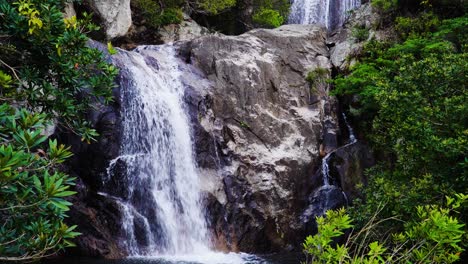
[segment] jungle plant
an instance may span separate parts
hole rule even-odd
[[[261,25],[275,28],[280,26],[284,23],[284,19],[278,11],[271,9],[265,8],[261,8],[253,17],[253,21]]]
[[[106,62],[99,50],[90,47],[85,33],[98,28],[90,23],[91,17],[85,14],[83,20],[79,20],[74,17],[64,19],[61,10],[63,1],[55,0],[0,0],[0,102],[0,207],[0,261],[33,261],[45,256],[49,256],[66,247],[73,246],[72,239],[78,235],[74,230],[77,226],[67,226],[64,221],[71,204],[66,198],[76,193],[72,190],[74,179],[62,172],[61,164],[71,156],[70,149],[49,138],[51,127],[55,126],[79,135],[83,141],[89,142],[95,139],[97,132],[86,120],[87,112],[93,103],[106,103],[112,100],[112,90],[117,69]]]
[[[468,199],[468,195],[455,194],[455,197],[446,197],[446,206],[430,205],[416,207],[417,213],[417,219],[405,223],[404,231],[398,233],[390,234],[383,240],[370,242],[374,232],[379,232],[378,228],[381,223],[388,221],[397,221],[398,219],[394,217],[378,220],[378,211],[373,215],[362,229],[355,231],[350,229],[353,227],[351,217],[342,209],[334,211],[327,211],[325,216],[317,217],[318,233],[313,236],[308,236],[303,245],[307,258],[306,263],[351,263],[355,264],[414,263],[454,263],[460,259],[460,255],[464,250],[462,246],[462,241],[465,234],[464,227],[456,217],[457,211]],[[336,243],[337,239],[343,236],[348,231],[348,239],[343,243]]]

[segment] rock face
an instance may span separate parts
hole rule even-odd
[[[171,24],[163,27],[157,32],[160,34],[161,42],[168,43],[177,41],[190,40],[210,33],[208,29],[203,27],[199,25],[187,15],[184,13],[184,20],[179,24]]]
[[[132,21],[130,5],[130,0],[87,0],[88,4],[101,19],[108,39],[112,39],[118,37],[124,36],[128,31],[132,24]]]
[[[349,19],[344,26],[331,33],[328,39],[328,45],[331,46],[330,53],[330,58],[333,66],[342,71],[353,65],[356,62],[352,59],[361,52],[364,45],[364,40],[359,40],[353,35],[353,30],[359,29],[368,31],[368,36],[365,40],[366,41],[374,38],[378,40],[383,40],[393,36],[395,34],[388,31],[378,30],[380,19],[380,15],[372,7],[370,3],[365,3],[359,8],[353,11]]]
[[[218,238],[217,245],[221,248],[251,252],[266,252],[295,246],[301,240],[305,226],[300,217],[307,204],[308,194],[321,185],[320,179],[312,177],[320,164],[320,149],[327,106],[334,104],[328,94],[326,85],[312,91],[305,78],[308,72],[317,68],[331,69],[325,42],[326,31],[319,27],[308,25],[287,25],[274,30],[254,30],[236,37],[226,36],[205,36],[187,43],[179,43],[181,53],[186,56],[186,60],[201,70],[212,83],[211,90],[191,87],[186,100],[191,106],[192,120],[194,124],[197,157],[207,188],[212,228]]]

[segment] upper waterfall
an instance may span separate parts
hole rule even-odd
[[[331,30],[335,29],[343,24],[349,15],[349,11],[353,10],[361,5],[361,0],[292,0],[292,4],[288,21],[289,24],[319,24],[326,27],[327,29]]]

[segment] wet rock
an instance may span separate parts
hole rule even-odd
[[[361,142],[358,142],[347,147],[338,149],[331,158],[331,169],[335,179],[337,180],[339,185],[345,193],[350,201],[359,196],[359,192],[356,188],[358,184],[366,184],[367,182],[364,176],[364,170],[374,165],[374,159],[369,147]]]
[[[119,243],[123,235],[120,221],[121,217],[121,212],[116,201],[95,193],[87,188],[80,179],[78,181],[76,189],[79,193],[71,199],[73,205],[69,213],[69,217],[66,221],[71,225],[78,225],[77,231],[83,233],[75,241],[78,247],[68,249],[67,254],[84,256],[103,257],[113,259],[122,258],[127,254]]]

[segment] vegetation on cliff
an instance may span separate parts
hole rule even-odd
[[[467,165],[468,141],[467,75],[468,19],[465,12],[468,5],[462,1],[385,1],[377,0],[372,2],[387,19],[393,19],[392,26],[399,38],[393,42],[381,42],[373,40],[367,43],[350,72],[333,80],[335,94],[351,99],[349,111],[361,131],[366,131],[365,136],[370,142],[379,157],[377,165],[367,171],[368,185],[362,187],[363,198],[353,202],[354,206],[349,210],[350,218],[343,213],[328,213],[328,220],[318,219],[319,235],[307,239],[304,245],[307,253],[324,262],[342,260],[359,263],[453,263],[459,259],[468,241],[466,229],[468,206],[466,202],[468,191]],[[351,219],[355,219],[354,234],[343,246],[330,246],[333,237],[340,236],[336,231],[351,228]],[[332,259],[325,259],[321,254],[328,249]],[[455,6],[459,9],[456,13],[446,13]],[[335,233],[326,232],[331,226]],[[412,16],[401,16],[411,11]]]
[[[238,16],[242,9],[250,9],[252,10],[247,17],[239,18],[244,23],[253,23],[257,26],[264,27],[277,27],[282,25],[286,21],[289,11],[290,4],[288,0],[260,0],[251,2],[247,2],[242,0],[199,0],[195,1],[189,0],[165,0],[161,1],[149,0],[133,0],[132,4],[134,11],[143,16],[145,25],[154,28],[170,24],[176,24],[181,22],[183,18],[182,13],[184,11],[196,17],[202,17],[204,22],[214,18],[215,23],[209,22],[205,26],[216,28],[224,32],[223,28],[219,28],[220,22],[217,18],[225,20],[225,18]]]
[[[0,251],[0,261],[9,260],[31,260],[52,254],[65,247],[73,246],[71,239],[80,234],[74,232],[75,226],[68,226],[63,222],[70,205],[66,198],[75,193],[72,189],[74,179],[61,171],[61,164],[71,156],[69,149],[50,137],[51,130],[54,126],[71,131],[81,136],[84,141],[92,141],[97,135],[96,131],[84,120],[91,103],[98,101],[107,102],[111,100],[111,90],[117,70],[103,60],[102,54],[98,50],[87,47],[87,32],[97,28],[89,22],[89,17],[85,15],[85,20],[77,20],[75,16],[64,20],[62,12],[62,0],[0,0],[0,159]]]

